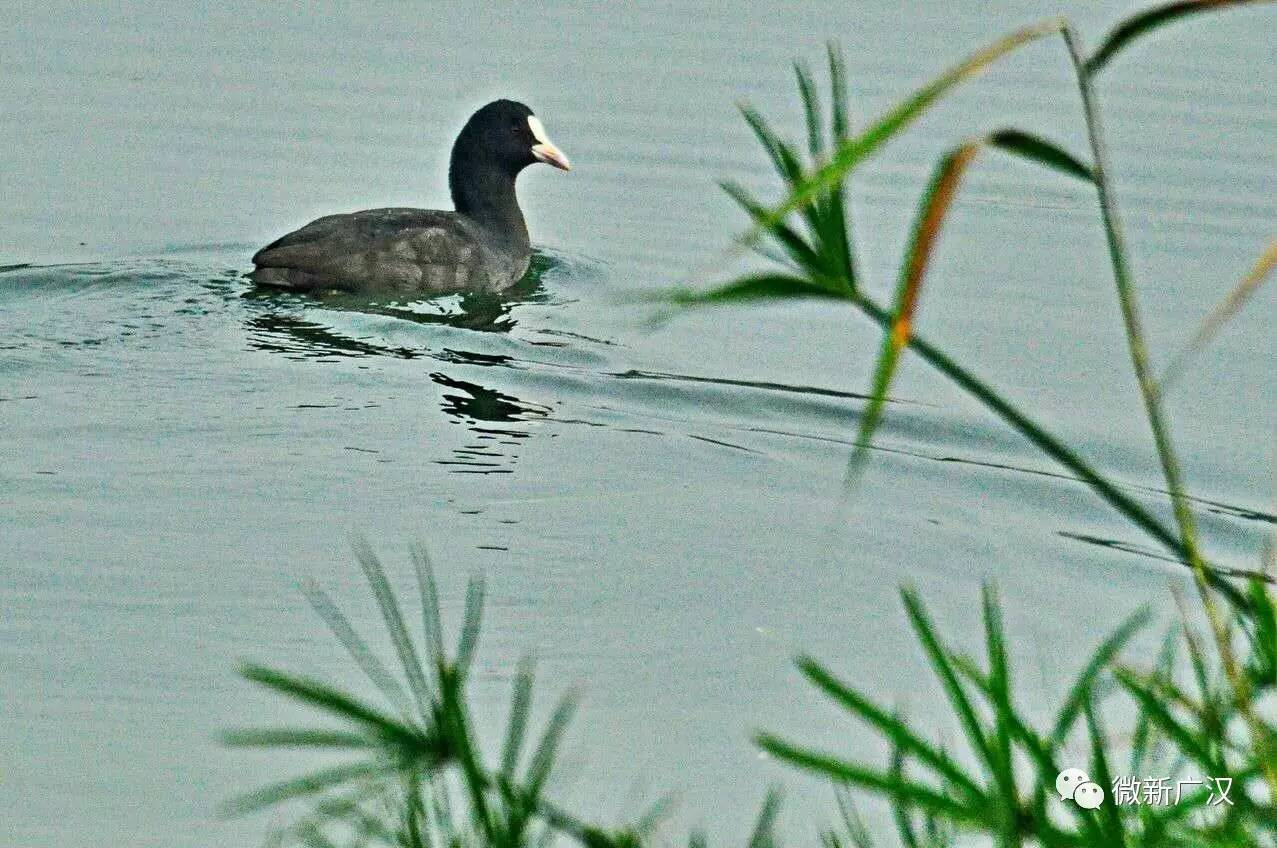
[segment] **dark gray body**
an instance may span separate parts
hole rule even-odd
[[[408,208],[384,208],[322,217],[262,248],[251,259],[257,268],[249,275],[255,282],[306,291],[327,289],[394,294],[439,293],[466,291],[499,291],[516,283],[527,270],[531,253],[526,241],[499,238],[462,213]]]
[[[538,160],[569,171],[568,158],[544,136],[544,127],[525,104],[500,99],[478,109],[463,126],[453,146],[447,175],[455,212],[404,208],[384,208],[322,217],[264,247],[252,257],[256,268],[249,276],[259,283],[306,291],[333,289],[377,294],[422,295],[471,291],[500,291],[517,283],[529,268],[531,245],[526,224],[516,196],[516,180],[521,171]]]

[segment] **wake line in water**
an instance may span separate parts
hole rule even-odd
[[[570,372],[627,382],[676,383],[785,394],[842,401],[865,402],[868,395],[817,386],[653,371],[635,368],[614,371],[585,369],[574,364],[445,348],[440,351],[402,346],[381,345],[367,339],[353,339],[317,322],[278,315],[255,317],[249,325],[267,336],[283,333],[292,337],[295,344],[271,344],[262,337],[250,343],[257,349],[293,354],[297,358],[321,359],[334,356],[383,356],[404,360],[424,357],[452,364],[502,368],[527,374],[532,370]],[[933,461],[1080,483],[1079,479],[1062,472],[1009,462],[978,459],[968,456],[877,445],[874,450]],[[1259,509],[1202,497],[1190,497],[1193,502],[1218,515],[1243,521],[1277,524],[1277,515]],[[762,426],[740,425],[732,429],[845,444],[850,449],[855,441],[849,437],[806,433]],[[597,424],[607,428],[665,436],[665,432],[644,428],[619,428],[615,424],[576,419],[557,419],[550,415],[549,420],[565,423]],[[1124,489],[1160,496],[1167,494],[1163,488],[1135,483],[1125,483]],[[933,416],[922,415],[923,421],[913,421],[908,430],[938,432]],[[891,403],[903,407],[939,409],[937,405],[915,400],[895,398]],[[754,449],[689,433],[695,438],[740,450]],[[837,404],[826,411],[831,418],[846,417],[848,409]],[[636,409],[617,410],[629,416],[652,417]],[[712,396],[691,404],[699,408],[714,404]],[[691,426],[696,422],[668,415],[667,420],[679,420]],[[495,391],[520,408],[518,399]],[[972,438],[968,428],[963,434],[964,439]],[[540,407],[525,401],[527,409]],[[904,426],[897,414],[895,426]],[[983,438],[971,447],[978,448]],[[888,430],[894,425],[890,418]]]

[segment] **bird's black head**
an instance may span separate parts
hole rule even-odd
[[[567,156],[550,142],[540,121],[525,104],[503,99],[486,104],[472,115],[457,138],[452,155],[454,165],[459,158],[492,165],[513,176],[527,166],[540,161],[566,171],[571,168]]]

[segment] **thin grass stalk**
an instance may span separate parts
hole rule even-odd
[[[1245,278],[1209,313],[1184,349],[1175,356],[1165,370],[1159,382],[1159,388],[1163,393],[1180,375],[1188,359],[1207,345],[1225,324],[1239,312],[1277,266],[1277,238],[1273,238]]]
[[[1066,25],[1061,31],[1076,72],[1092,157],[1097,195],[1131,360],[1179,527],[1182,544],[1194,569],[1201,570],[1203,565],[1196,538],[1195,524],[1191,510],[1185,498],[1182,476],[1173,447],[1156,380],[1152,373],[1136,292],[1129,266],[1124,237],[1108,171],[1108,159],[1093,90],[1079,42],[1072,26]]]
[[[1109,173],[1107,152],[1091,77],[1078,35],[1067,22],[1060,30],[1075,71],[1093,162],[1096,190],[1131,360],[1172,504],[1182,547],[1193,572],[1199,595],[1211,626],[1222,665],[1234,688],[1240,708],[1256,738],[1260,738],[1262,726],[1252,708],[1249,686],[1238,666],[1227,627],[1210,591],[1206,567],[1198,544],[1194,515],[1185,495],[1183,480],[1156,378],[1152,372],[1133,279],[1130,271],[1125,242]],[[1273,793],[1277,796],[1277,764],[1264,764],[1265,777]]]

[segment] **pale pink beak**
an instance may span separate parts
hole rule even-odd
[[[567,156],[548,139],[544,127],[539,119],[535,116],[528,116],[529,127],[537,143],[532,146],[531,151],[534,157],[539,161],[548,164],[565,171],[571,171],[571,165]]]
[[[551,143],[535,144],[531,149],[535,159],[565,171],[571,171],[571,163],[566,155]]]

